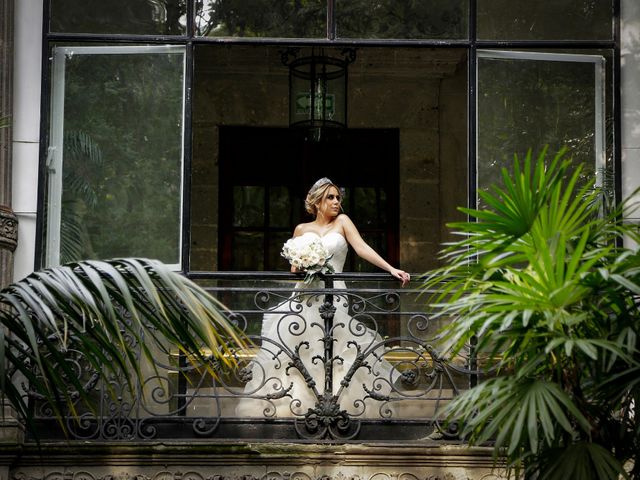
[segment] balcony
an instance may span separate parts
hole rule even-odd
[[[437,414],[446,403],[480,379],[472,348],[463,356],[450,357],[438,347],[437,334],[443,322],[431,319],[426,311],[427,295],[421,295],[416,279],[406,289],[386,274],[330,274],[302,288],[295,288],[300,277],[290,273],[218,272],[191,276],[230,309],[227,314],[253,341],[251,350],[236,353],[237,367],[231,369],[213,361],[208,369],[191,366],[177,350],[155,352],[155,364],[140,364],[147,377],[132,396],[120,378],[105,378],[85,365],[81,355],[72,349],[69,358],[95,399],[95,411],[67,412],[64,422],[72,440],[120,441],[251,440],[275,439],[288,442],[375,442],[428,439],[445,443],[456,441],[456,425],[445,426]],[[33,393],[29,393],[40,440],[53,441],[64,437],[50,407]],[[131,342],[130,349],[139,353],[142,346]],[[122,321],[128,321],[124,311]]]

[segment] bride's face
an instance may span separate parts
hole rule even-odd
[[[342,198],[339,192],[336,187],[332,186],[327,189],[324,195],[323,199],[316,205],[318,213],[318,215],[321,215],[325,217],[336,217],[340,212],[340,207]]]

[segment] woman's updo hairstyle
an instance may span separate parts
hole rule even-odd
[[[310,189],[305,199],[305,210],[310,214],[315,216],[317,213],[317,209],[316,205],[323,199],[328,189],[333,186],[342,194],[342,190],[327,177],[323,177],[314,183]]]

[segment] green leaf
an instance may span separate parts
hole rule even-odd
[[[540,458],[538,462],[533,464],[535,468],[528,468],[530,472],[537,470],[539,480],[565,480],[569,479],[592,480],[618,480],[622,478],[628,479],[629,477],[619,461],[605,448],[601,445],[589,442],[578,442],[567,446],[553,449],[548,453],[546,458]]]
[[[0,338],[4,361],[0,363],[2,394],[23,416],[29,410],[21,391],[13,387],[10,375],[14,368],[28,379],[30,389],[43,396],[54,410],[64,428],[63,411],[75,412],[77,400],[71,392],[75,390],[90,408],[91,400],[75,372],[67,362],[66,351],[70,344],[82,352],[84,358],[96,371],[121,375],[129,389],[134,388],[134,381],[143,382],[140,360],[124,338],[123,331],[141,346],[143,356],[152,366],[154,353],[150,346],[154,345],[161,351],[167,351],[167,341],[183,352],[196,366],[209,365],[208,355],[230,364],[235,360],[231,350],[245,348],[246,340],[226,318],[221,304],[194,283],[169,269],[159,262],[145,259],[114,259],[116,260],[78,262],[37,272],[14,284],[0,290],[0,319],[4,333]],[[119,307],[124,307],[131,315],[133,322],[119,322]]]

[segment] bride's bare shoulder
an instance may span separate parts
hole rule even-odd
[[[293,237],[296,237],[301,235],[309,231],[310,231],[310,226],[312,222],[307,222],[309,223],[302,223],[297,225],[294,230]]]
[[[344,226],[346,224],[353,224],[352,220],[345,214],[343,212],[336,217],[336,220],[339,224]]]

